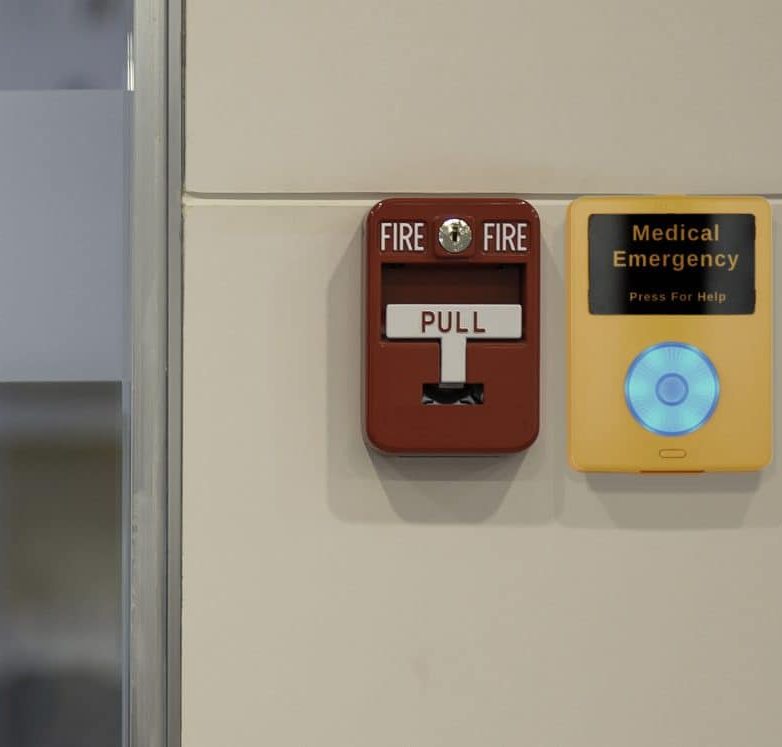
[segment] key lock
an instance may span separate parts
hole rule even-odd
[[[468,249],[472,241],[472,230],[467,222],[459,218],[451,218],[444,221],[441,225],[438,232],[439,243],[444,250],[452,254],[459,254]]]
[[[533,207],[518,199],[389,199],[376,205],[368,217],[366,235],[367,269],[365,425],[368,442],[384,452],[404,454],[479,454],[518,451],[528,447],[537,436],[539,383],[539,223]]]

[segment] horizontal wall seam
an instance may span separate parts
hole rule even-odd
[[[516,197],[532,202],[569,202],[581,196],[600,196],[600,193],[536,193],[419,193],[292,193],[208,193],[191,191],[183,193],[182,202],[185,207],[201,206],[222,204],[243,205],[257,205],[261,203],[272,203],[279,206],[306,205],[355,206],[369,205],[390,197],[403,197],[418,198],[428,196],[463,198],[501,198]],[[760,194],[769,201],[776,203],[782,201],[782,194]]]

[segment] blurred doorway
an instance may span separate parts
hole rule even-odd
[[[128,492],[130,331],[129,216],[131,144],[130,40],[133,8],[131,0],[0,0],[0,212],[0,747],[118,747],[123,744],[124,618],[123,611],[124,569],[123,522]]]

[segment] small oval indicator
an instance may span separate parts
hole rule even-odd
[[[660,458],[669,459],[678,459],[685,458],[687,454],[686,450],[682,449],[663,449],[659,451]]]

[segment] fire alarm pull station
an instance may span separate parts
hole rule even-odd
[[[495,454],[524,450],[536,440],[539,424],[539,220],[534,208],[520,199],[487,199],[401,198],[382,201],[369,212],[366,228],[365,430],[369,442],[381,451],[396,454]]]
[[[770,462],[772,445],[772,293],[771,212],[768,203],[760,197],[638,197],[584,197],[570,206],[568,231],[570,384],[570,455],[573,466],[583,471],[640,472],[757,471]]]

